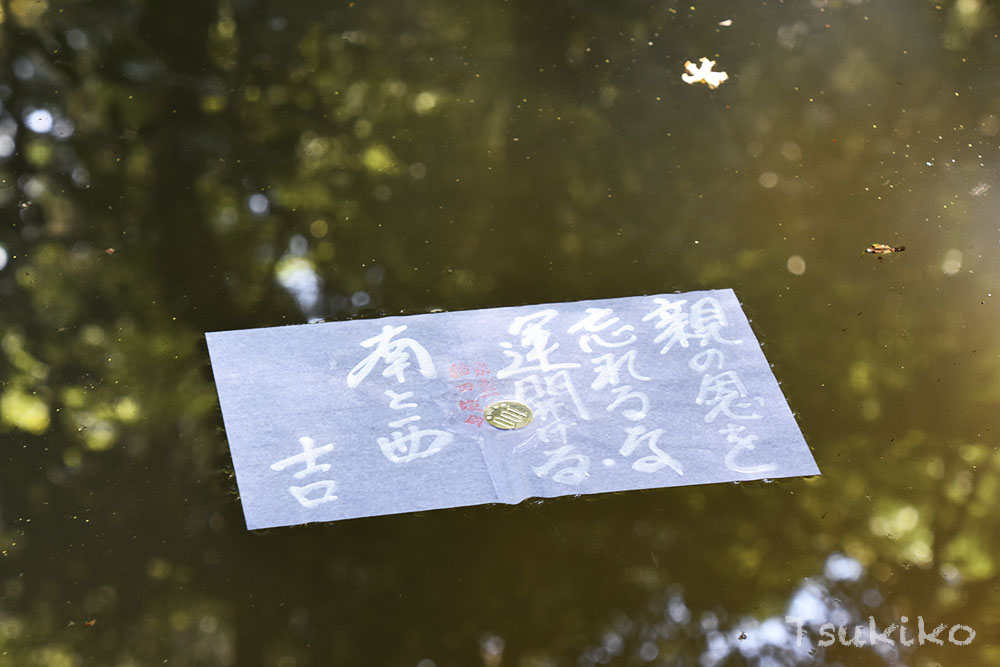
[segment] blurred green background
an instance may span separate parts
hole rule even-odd
[[[373,665],[523,667],[614,665],[994,665],[1000,663],[1000,487],[1000,258],[1000,7],[985,0],[857,0],[674,2],[371,0],[284,3],[271,0],[0,0],[0,667],[112,665]],[[203,335],[204,331],[719,287],[735,288],[824,474],[821,478],[680,488],[438,511],[249,533],[243,521]],[[967,625],[978,633],[970,645],[818,646],[819,623],[891,625]],[[682,82],[683,63],[707,55],[731,78],[716,90]],[[875,241],[907,248],[881,261],[861,251]],[[808,618],[809,635],[799,646],[786,614]]]

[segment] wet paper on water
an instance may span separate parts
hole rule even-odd
[[[247,524],[250,529],[490,503],[517,503],[529,497],[546,497],[819,474],[815,463],[734,293],[728,289],[207,333],[207,340]],[[516,428],[497,428],[485,419],[484,410],[506,400],[528,406],[532,418]]]

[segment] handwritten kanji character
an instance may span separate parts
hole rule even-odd
[[[568,372],[564,370],[546,376],[530,375],[516,380],[514,386],[514,400],[524,402],[532,407],[535,419],[544,420],[552,418],[560,419],[563,409],[585,420],[592,418],[581,400]]]
[[[512,349],[513,345],[509,342],[500,342],[504,355],[511,359],[510,363],[503,369],[497,372],[497,378],[503,379],[510,376],[533,371],[549,372],[555,370],[580,367],[579,363],[554,363],[549,360],[549,355],[559,347],[559,343],[547,344],[552,333],[544,327],[559,313],[553,309],[545,309],[530,315],[515,317],[508,330],[508,334],[521,336],[520,343],[523,348],[527,348],[527,352],[523,354]],[[525,361],[534,362],[534,365],[524,365]]]
[[[654,338],[654,342],[659,343],[666,341],[666,345],[661,349],[661,354],[667,353],[676,343],[685,348],[689,346],[688,340],[693,334],[689,330],[689,314],[683,309],[688,300],[683,299],[674,301],[666,298],[656,297],[653,302],[657,304],[656,309],[642,317],[642,321],[655,319],[654,327],[661,332]]]
[[[472,391],[475,389],[475,385],[470,382],[464,382],[456,385],[456,390],[463,392]]]
[[[647,432],[643,425],[637,425],[625,429],[627,436],[619,451],[621,456],[628,457],[644,442],[653,454],[638,459],[632,463],[632,468],[637,471],[647,473],[653,473],[665,467],[670,467],[679,475],[683,475],[683,467],[679,462],[657,446],[658,439],[665,433],[665,429],[655,429]]]
[[[591,341],[605,348],[613,348],[631,344],[638,339],[633,333],[625,341],[609,342],[597,334],[621,320],[617,317],[609,317],[613,310],[609,308],[586,308],[587,315],[568,329],[567,333],[573,334],[581,330],[588,332],[580,336],[578,343],[581,349],[588,354],[592,352]],[[611,338],[617,338],[627,331],[634,331],[634,327],[626,324],[615,329],[611,334]]]
[[[383,393],[390,398],[390,402],[389,407],[394,410],[413,408],[417,407],[417,403],[401,403],[406,399],[410,398],[414,395],[413,391],[398,393],[391,390],[387,390]]]
[[[392,340],[396,335],[407,329],[407,325],[394,326],[384,325],[381,333],[362,342],[361,346],[365,348],[375,347],[372,353],[350,371],[347,378],[348,387],[355,388],[374,368],[381,360],[387,365],[381,374],[385,377],[395,376],[399,383],[405,382],[404,370],[410,366],[411,353],[415,356],[420,373],[426,378],[435,378],[437,373],[431,357],[424,347],[412,338],[404,338]]]
[[[723,352],[715,348],[710,348],[692,356],[688,363],[689,368],[702,373],[706,372],[714,363],[718,369],[722,369],[725,358]]]
[[[571,466],[562,468],[550,476],[552,480],[559,483],[571,485],[577,485],[589,477],[590,458],[584,454],[578,453],[573,445],[566,445],[553,450],[543,451],[544,455],[550,458],[541,465],[531,468],[538,477],[547,477],[554,468],[568,462],[576,462]]]
[[[338,496],[333,493],[336,489],[336,482],[331,480],[322,480],[303,486],[290,486],[288,490],[304,508],[311,509],[327,502],[338,500]],[[322,490],[322,495],[311,497],[309,495],[318,490]]]
[[[477,414],[470,414],[464,421],[464,423],[468,423],[476,426],[480,428],[485,421],[483,417]]]
[[[754,412],[747,414],[738,414],[733,411],[734,407],[743,410],[752,407],[753,402],[739,400],[747,397],[748,393],[741,379],[735,371],[726,371],[715,375],[709,374],[703,376],[698,396],[695,401],[697,405],[704,405],[712,408],[705,416],[705,423],[713,422],[720,413],[730,419],[761,419],[762,415]],[[762,405],[764,399],[757,397],[753,400]]]
[[[690,346],[689,340],[697,340],[700,346],[705,347],[712,341],[724,344],[740,344],[742,340],[727,340],[722,337],[721,328],[727,325],[725,314],[719,301],[711,297],[702,298],[691,307],[691,313],[685,311],[684,306],[688,301],[683,299],[675,301],[660,297],[654,299],[657,309],[642,317],[642,321],[655,320],[654,327],[661,332],[653,339],[655,343],[667,341],[660,354],[665,354],[675,345],[686,348]]]
[[[427,457],[436,453],[452,442],[453,435],[445,431],[430,429],[419,429],[416,425],[408,425],[409,433],[405,435],[400,431],[391,432],[391,438],[377,437],[377,443],[385,457],[395,463],[407,462],[419,458]],[[430,443],[424,447],[423,440],[431,439]]]
[[[645,418],[648,413],[650,402],[648,396],[644,392],[636,391],[631,391],[631,385],[625,385],[611,389],[613,393],[617,394],[616,399],[606,407],[607,412],[613,411],[626,401],[634,399],[639,401],[641,407],[637,409],[632,408],[623,410],[622,415],[627,419],[631,421],[638,421]]]
[[[619,375],[622,365],[627,363],[627,371],[632,378],[642,381],[647,381],[651,378],[638,374],[634,367],[636,354],[636,349],[630,349],[616,359],[612,353],[608,353],[590,360],[595,366],[594,370],[597,376],[590,387],[595,390],[599,390],[610,384],[616,386],[620,383]]]
[[[299,453],[272,464],[269,469],[276,471],[280,471],[292,465],[304,462],[305,468],[293,475],[297,480],[317,472],[326,472],[333,466],[325,463],[317,463],[319,457],[330,452],[334,449],[334,445],[329,443],[320,447],[315,447],[315,442],[312,438],[305,436],[299,438],[298,441],[303,451]]]
[[[719,433],[726,435],[727,442],[735,444],[726,455],[724,460],[727,468],[736,472],[746,474],[759,474],[773,471],[777,469],[777,465],[772,463],[755,465],[741,465],[736,460],[741,454],[755,449],[755,443],[760,438],[755,435],[740,435],[747,427],[730,423],[725,427],[719,430]]]
[[[741,344],[742,340],[727,340],[722,338],[720,330],[728,324],[724,309],[718,300],[712,297],[704,297],[691,306],[691,326],[695,333],[701,337],[701,346],[707,345],[709,340],[725,344]]]

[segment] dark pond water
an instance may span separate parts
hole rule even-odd
[[[109,665],[454,666],[999,664],[1000,338],[1000,45],[997,4],[982,0],[675,3],[552,1],[169,2],[2,0],[0,67],[0,667]],[[204,340],[204,331],[702,289],[733,287],[743,304],[824,475],[818,478],[690,487],[486,506],[249,532],[245,528]],[[682,82],[685,61],[705,57],[730,77],[717,88]],[[866,646],[827,645],[823,622]],[[907,248],[881,260],[861,252],[874,242]],[[855,631],[857,624],[882,632],[896,624],[891,643]]]

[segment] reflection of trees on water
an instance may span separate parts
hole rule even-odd
[[[972,634],[962,627],[949,634],[952,627],[967,624],[952,622],[939,629],[941,619],[929,608],[924,616],[888,615],[881,585],[868,579],[859,561],[839,554],[829,556],[823,573],[806,579],[793,590],[782,613],[760,619],[757,615],[737,615],[722,609],[693,610],[686,604],[681,584],[672,585],[664,596],[651,601],[645,613],[631,616],[623,612],[614,618],[598,644],[587,648],[577,660],[577,665],[625,664],[634,665],[656,663],[710,667],[735,664],[772,665],[852,664],[889,665],[908,664],[926,647],[949,645],[951,652],[963,645],[971,646],[979,632],[971,626]]]
[[[883,664],[893,656],[838,646],[806,656],[790,645],[784,615],[799,604],[848,622],[924,617],[981,631],[973,645],[900,649],[899,659],[996,663],[987,628],[996,627],[998,462],[993,424],[997,396],[995,205],[997,121],[995,9],[985,2],[856,3],[606,6],[599,3],[347,3],[279,4],[90,2],[71,6],[3,0],[0,30],[0,638],[0,665],[109,664],[418,664],[564,664],[674,664]],[[736,288],[825,474],[818,480],[684,489],[380,519],[252,534],[244,532],[202,338],[203,331],[324,319],[722,287]],[[732,77],[716,91],[682,83],[683,61],[711,54]],[[906,253],[877,264],[858,254],[873,242],[907,246]],[[857,580],[830,571],[831,553],[862,564]]]

